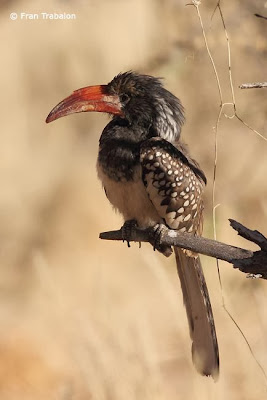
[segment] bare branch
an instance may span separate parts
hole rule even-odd
[[[263,83],[257,82],[259,83],[246,83],[239,86],[240,89],[248,89],[259,88],[263,88],[267,87],[267,82],[261,82]]]
[[[253,242],[258,245],[261,249],[267,252],[267,241],[266,237],[256,230],[251,230],[245,227],[241,224],[234,220],[230,219],[229,220],[231,225],[233,229],[235,229],[238,233],[238,234],[248,240]]]
[[[241,271],[255,277],[260,277],[267,280],[267,240],[262,234],[257,231],[252,231],[236,221],[230,220],[231,227],[236,230],[240,236],[260,246],[261,250],[253,252],[254,251],[236,247],[214,240],[196,236],[185,233],[180,233],[174,230],[168,230],[162,234],[161,244],[169,246],[175,246],[190,250],[194,252],[202,254],[229,262]],[[154,230],[150,228],[144,229],[133,227],[130,236],[130,241],[141,242],[153,242]],[[104,232],[100,234],[100,239],[111,240],[124,240],[121,228],[120,230],[114,231]]]

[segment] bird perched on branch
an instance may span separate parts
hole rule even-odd
[[[195,235],[202,235],[203,207],[203,190],[206,183],[206,178],[196,161],[190,157],[186,148],[180,140],[181,129],[185,120],[183,107],[179,99],[164,88],[160,80],[151,76],[130,72],[118,74],[108,85],[90,86],[74,91],[71,95],[59,103],[48,115],[46,122],[50,122],[64,116],[74,113],[93,111],[109,113],[113,118],[104,129],[100,138],[97,166],[98,174],[110,203],[123,215],[125,222],[123,229],[126,239],[132,224],[136,224],[140,227],[154,227],[155,235],[155,248],[168,257],[173,249],[160,243],[160,236],[166,227]],[[192,342],[192,355],[195,366],[201,374],[217,377],[219,370],[219,353],[213,315],[208,292],[199,257],[198,255],[186,250],[174,248],[178,273],[180,278],[184,302],[187,314]]]

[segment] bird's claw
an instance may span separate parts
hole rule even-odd
[[[121,227],[123,242],[125,241],[127,242],[127,246],[130,247],[130,242],[132,235],[132,230],[137,227],[137,221],[133,219],[131,220],[125,221],[123,226]]]
[[[168,257],[172,254],[172,250],[171,246],[169,246],[162,244],[162,239],[164,235],[168,230],[168,228],[163,224],[156,224],[153,228],[153,235],[151,243],[153,246],[154,251],[157,250],[162,253],[166,256]]]
[[[165,225],[163,224],[156,224],[153,228],[153,250],[160,250],[160,248],[162,244],[162,238],[167,229]]]

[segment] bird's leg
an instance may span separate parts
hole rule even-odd
[[[124,222],[123,226],[121,228],[123,241],[126,241],[129,248],[130,246],[130,240],[132,236],[132,230],[138,226],[137,221],[134,219],[130,220],[128,220]]]
[[[162,243],[162,239],[164,235],[168,230],[168,229],[165,224],[160,223],[155,225],[152,230],[152,235],[151,243],[153,246],[154,250],[157,250],[163,254],[167,257],[168,257],[172,254],[172,250],[171,246],[163,245]]]

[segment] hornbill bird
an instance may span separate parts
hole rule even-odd
[[[140,228],[155,227],[155,235],[159,237],[162,230],[168,228],[197,235],[202,235],[203,209],[203,190],[206,183],[206,177],[196,161],[189,156],[187,148],[180,140],[181,129],[185,120],[183,107],[179,99],[163,87],[160,79],[130,71],[118,75],[107,85],[90,86],[75,91],[53,108],[45,122],[50,122],[64,116],[74,113],[93,111],[109,113],[113,118],[104,129],[100,138],[97,165],[97,171],[106,193],[108,199],[115,209],[119,211],[126,221],[124,226],[126,233],[134,220]],[[180,279],[192,342],[192,357],[197,370],[202,374],[217,377],[219,372],[219,353],[213,315],[208,292],[199,257],[196,253],[174,247],[178,273]],[[171,247],[165,246],[158,239],[156,249],[168,257],[172,251]]]

